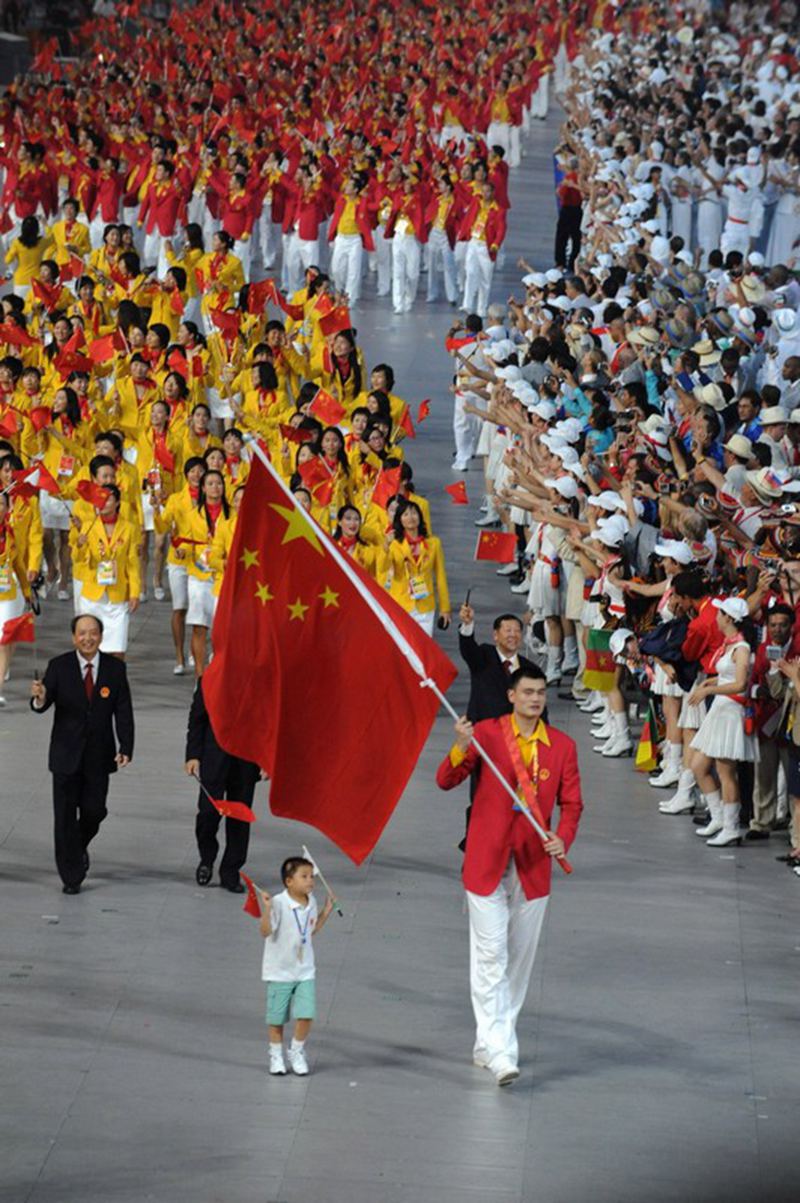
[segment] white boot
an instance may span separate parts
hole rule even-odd
[[[694,772],[689,769],[683,769],[680,774],[677,791],[670,799],[659,804],[660,812],[666,814],[680,814],[689,812],[693,807],[691,792],[696,782]]]
[[[569,675],[576,673],[579,666],[579,660],[577,642],[575,636],[564,636],[564,658],[562,666],[562,674]]]
[[[611,740],[602,749],[602,756],[607,757],[618,757],[631,755],[633,751],[633,743],[631,739],[627,713],[623,712],[611,715],[614,728],[614,733]]]
[[[588,699],[579,705],[579,709],[584,713],[595,713],[604,709],[605,703],[602,695],[596,691],[592,691]]]
[[[680,777],[683,749],[682,744],[676,744],[668,743],[662,763],[661,772],[650,778],[649,784],[654,788],[665,788],[669,786],[677,785]]]
[[[720,792],[718,790],[702,796],[710,814],[710,820],[705,826],[696,828],[695,835],[706,838],[718,834],[723,828],[723,805]]]
[[[547,651],[546,676],[546,684],[558,684],[561,680],[561,666],[562,650],[561,646],[547,644]]]
[[[593,738],[606,740],[610,738],[614,731],[613,720],[613,716],[608,702],[604,702],[603,710],[591,718],[591,730]]]
[[[722,803],[722,830],[706,841],[707,846],[718,847],[725,847],[735,844],[739,845],[741,841],[741,832],[739,826],[740,803]]]

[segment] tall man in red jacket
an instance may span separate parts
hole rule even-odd
[[[471,742],[473,734],[516,793],[520,789],[518,772],[527,774],[550,838],[543,843],[492,772],[483,768],[473,802],[462,875],[468,903],[470,930],[470,985],[476,1031],[473,1058],[476,1065],[491,1070],[499,1087],[508,1085],[519,1076],[516,1025],[527,991],[550,892],[552,858],[565,855],[575,837],[583,805],[575,743],[561,732],[545,724],[542,718],[546,705],[546,676],[537,666],[519,668],[508,680],[512,715],[471,724],[465,716],[456,723],[456,742],[437,771],[437,785],[448,790],[468,779],[481,757]],[[561,810],[557,830],[550,832],[550,822],[556,802]]]
[[[487,313],[493,273],[498,251],[505,237],[506,229],[505,212],[495,199],[492,184],[485,182],[464,215],[459,233],[459,240],[468,242],[465,260],[465,288],[462,308],[468,313],[475,312],[484,318]]]

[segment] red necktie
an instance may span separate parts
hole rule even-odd
[[[504,658],[503,663],[503,669],[507,676],[510,676],[512,673],[512,661]]]
[[[91,702],[93,695],[94,686],[92,670],[92,664],[88,662],[84,678],[84,683],[87,700]]]

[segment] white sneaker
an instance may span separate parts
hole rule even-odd
[[[181,664],[176,664],[173,669],[173,675],[177,676],[181,676],[185,674],[185,666]]]
[[[601,711],[604,707],[604,702],[599,696],[590,696],[583,703],[579,705],[579,709],[584,713],[592,714]]]
[[[498,516],[489,512],[482,518],[475,521],[474,525],[480,527],[487,527],[496,525],[500,522]]]
[[[308,1075],[309,1069],[304,1050],[303,1048],[295,1048],[290,1046],[287,1055],[290,1067],[296,1075],[301,1076]]]
[[[188,667],[193,669],[195,666],[195,661],[194,656],[190,654],[188,658]]]
[[[483,1069],[488,1069],[490,1064],[488,1053],[482,1048],[475,1048],[473,1052],[473,1064],[477,1067]]]
[[[5,708],[7,704],[7,700],[4,696],[0,695],[0,708]]]
[[[676,770],[665,765],[660,773],[650,778],[649,781],[650,786],[657,789],[667,788],[678,784],[681,770],[679,766]]]
[[[517,565],[515,561],[513,561],[508,564],[504,565],[496,571],[496,575],[504,577],[514,575],[517,570]]]
[[[469,464],[462,464],[456,461],[452,463],[451,468],[452,471],[461,472],[467,472],[469,469]]]
[[[527,577],[517,585],[513,585],[509,588],[512,593],[520,595],[527,594],[530,588],[530,583]]]
[[[60,601],[68,601],[70,597],[69,591],[65,589],[58,589],[57,594],[57,599]]]
[[[286,1075],[287,1071],[286,1065],[284,1059],[283,1049],[282,1045],[274,1045],[270,1044],[269,1052],[270,1056],[269,1073],[272,1075]]]
[[[163,601],[166,595],[164,588],[160,586],[156,586],[154,589],[154,599],[158,601]]]
[[[140,604],[147,603],[148,597],[146,590],[142,590],[139,595],[139,600]]]

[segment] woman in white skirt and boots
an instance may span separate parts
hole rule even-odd
[[[690,696],[690,704],[699,704],[712,697],[712,704],[691,743],[693,769],[711,816],[709,824],[697,830],[697,835],[707,837],[708,846],[723,847],[740,842],[739,818],[740,804],[737,762],[753,762],[756,757],[756,737],[746,730],[746,714],[753,653],[743,630],[749,619],[748,604],[740,597],[712,600],[718,611],[717,620],[724,639],[715,659],[713,675],[696,687]]]

